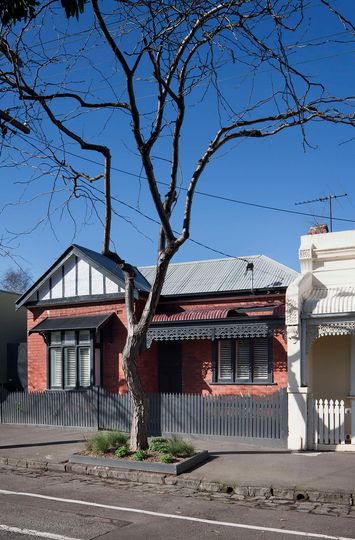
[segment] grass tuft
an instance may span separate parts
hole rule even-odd
[[[175,457],[190,457],[196,453],[194,446],[190,443],[178,437],[174,437],[168,441],[168,453]]]
[[[85,442],[86,449],[90,452],[100,454],[104,454],[110,451],[126,445],[128,439],[128,435],[118,431],[103,431],[97,433],[90,438]]]

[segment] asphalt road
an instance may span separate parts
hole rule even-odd
[[[355,538],[355,518],[318,515],[283,509],[259,509],[224,500],[211,500],[165,493],[157,486],[150,492],[121,483],[110,482],[99,479],[49,473],[38,474],[28,471],[13,471],[1,470],[0,475],[0,539],[19,540],[26,538],[50,538],[54,540],[87,540],[97,538],[101,540],[148,539],[207,539],[211,538],[257,540],[283,540],[297,538],[315,538],[333,540],[340,538]]]

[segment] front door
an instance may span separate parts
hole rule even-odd
[[[182,349],[180,341],[167,341],[165,342],[159,342],[158,353],[158,366],[159,388],[160,393],[182,393]]]

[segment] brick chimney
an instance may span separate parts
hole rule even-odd
[[[308,234],[311,235],[321,234],[325,234],[329,232],[328,225],[326,224],[319,224],[309,228]]]

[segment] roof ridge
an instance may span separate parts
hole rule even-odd
[[[299,274],[299,271],[295,270],[292,268],[266,255],[261,255],[261,257],[265,257],[264,258],[269,260],[273,262],[273,263],[278,265],[278,266],[283,268],[287,270],[290,270],[298,274]]]
[[[239,260],[242,262],[247,262],[244,260],[249,259],[254,259],[265,256],[261,254],[260,254],[255,255],[242,256],[230,257],[217,258],[207,259],[195,260],[176,262],[170,262],[169,267],[176,265],[190,264],[201,263],[212,262],[232,260]],[[139,265],[138,268],[153,268],[156,266],[153,264],[151,265]]]

